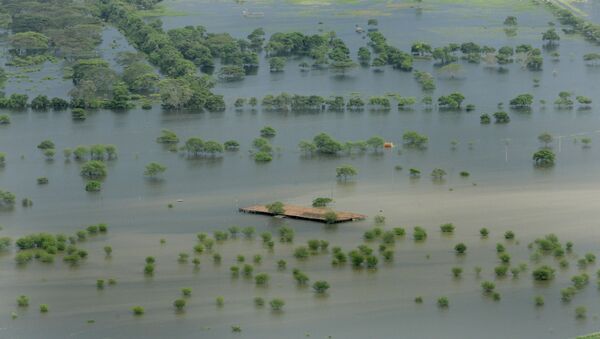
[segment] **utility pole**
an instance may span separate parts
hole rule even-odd
[[[504,140],[505,148],[505,162],[508,162],[508,148],[510,141],[510,139],[506,138],[508,139],[502,139]]]

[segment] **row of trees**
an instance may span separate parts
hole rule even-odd
[[[600,41],[600,25],[593,23],[588,21],[583,18],[577,16],[569,10],[561,7],[551,2],[545,2],[546,6],[552,9],[553,12],[558,19],[561,24],[572,27],[565,32],[569,33],[573,32],[581,34],[586,38],[592,41],[596,42]]]
[[[408,96],[404,97],[399,95],[371,96],[365,99],[358,95],[353,95],[348,98],[341,96],[336,96],[326,97],[315,95],[294,95],[283,92],[277,95],[267,95],[260,100],[260,104],[266,111],[277,111],[281,112],[294,111],[311,111],[315,112],[328,111],[335,111],[340,112],[345,110],[356,111],[360,111],[366,108],[386,111],[391,109],[394,100],[399,110],[409,109],[417,103],[417,98]],[[462,104],[465,99],[463,94],[456,92],[444,96],[440,96],[437,101],[440,108],[458,110],[462,109]],[[255,97],[247,98],[237,98],[234,104],[235,109],[241,110],[247,104],[253,109],[259,105],[259,100]],[[429,106],[433,105],[433,97],[427,96],[421,100],[422,105]],[[468,111],[475,109],[474,105],[470,104],[466,106]]]
[[[366,152],[370,147],[374,152],[378,152],[382,150],[385,142],[383,138],[379,136],[374,136],[364,141],[358,141],[354,142],[350,141],[343,143],[336,140],[326,133],[320,133],[314,137],[312,141],[303,140],[298,144],[299,149],[306,155],[318,154],[331,155],[337,155],[343,152],[350,154],[354,151],[361,152]]]
[[[214,84],[208,76],[198,76],[196,65],[191,61],[187,60],[174,43],[169,35],[165,33],[157,22],[147,23],[133,10],[121,0],[109,0],[99,4],[100,17],[112,23],[120,29],[134,47],[147,55],[150,63],[158,67],[168,78],[159,83],[161,98],[164,108],[171,109],[184,109],[218,111],[226,109],[222,96],[213,94],[210,90]]]

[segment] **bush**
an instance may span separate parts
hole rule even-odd
[[[261,297],[255,297],[254,300],[254,305],[259,308],[264,306],[265,302],[265,300]]]
[[[543,306],[545,302],[543,296],[539,296],[539,295],[534,297],[534,302],[535,306],[539,306],[537,307]]]
[[[586,317],[587,310],[586,307],[582,306],[580,306],[575,309],[575,315],[577,319],[582,319]]]
[[[495,285],[493,282],[489,281],[485,281],[481,283],[481,286],[485,294],[486,293],[490,293],[495,289]]]
[[[496,267],[495,266],[494,270],[497,277],[502,277],[506,276],[507,272],[509,267],[506,265],[501,265]]]
[[[191,296],[192,292],[192,289],[190,288],[182,288],[181,291],[183,296],[187,297]]]
[[[595,255],[591,253],[586,253],[584,257],[587,263],[594,263],[596,259]]]
[[[20,307],[25,307],[29,306],[29,299],[27,296],[23,295],[22,295],[17,298],[17,305]]]
[[[186,301],[183,299],[176,299],[173,304],[176,309],[176,310],[180,311],[184,309],[186,304]]]
[[[305,285],[308,283],[309,279],[309,277],[304,273],[297,269],[294,269],[293,272],[293,276],[296,281],[299,285]]]
[[[568,288],[561,289],[560,292],[561,296],[561,300],[564,302],[570,302],[577,291],[574,287],[566,287]]]
[[[153,275],[154,271],[154,265],[152,264],[146,264],[144,268],[144,273],[147,275]]]
[[[515,236],[514,232],[510,231],[506,231],[504,235],[505,239],[510,240],[514,239],[515,237]]]
[[[418,241],[422,241],[426,239],[427,238],[427,234],[425,230],[422,228],[418,226],[416,226],[415,228],[414,226],[413,236],[414,240]]]
[[[233,277],[235,277],[239,276],[239,267],[237,266],[231,266],[230,269],[230,271]]]
[[[437,303],[438,307],[443,308],[448,308],[449,306],[449,301],[447,297],[439,297],[437,301]]]
[[[312,286],[313,290],[317,293],[320,294],[324,294],[330,287],[329,283],[326,281],[315,281]]]
[[[38,178],[37,179],[37,184],[40,185],[44,185],[49,183],[47,182],[49,182],[47,177],[40,177]]]
[[[49,312],[49,308],[47,304],[41,304],[40,307],[40,311],[41,313],[45,313]]]
[[[467,247],[464,243],[460,243],[456,245],[455,246],[454,248],[457,254],[464,254],[466,252],[467,248]]]
[[[218,307],[222,307],[224,304],[224,298],[222,296],[218,296],[217,298],[216,296],[215,302],[216,300],[216,304]]]
[[[539,281],[548,281],[553,279],[554,277],[555,270],[548,266],[544,265],[534,270],[532,273],[534,280]]]
[[[455,226],[451,223],[447,223],[440,226],[441,232],[446,233],[453,233],[455,228]]]
[[[256,285],[266,285],[268,282],[270,278],[268,274],[264,273],[260,273],[255,276],[255,281]]]
[[[285,302],[283,299],[277,298],[273,298],[269,303],[273,311],[281,311],[283,308],[285,304]]]
[[[144,314],[145,312],[143,307],[141,306],[135,306],[131,308],[134,315],[139,316]]]
[[[452,269],[452,273],[455,278],[459,278],[461,275],[463,271],[462,268],[458,267],[453,267]]]
[[[504,252],[499,255],[499,257],[500,261],[504,264],[506,264],[510,263],[510,259],[511,259],[510,255],[507,253]]]
[[[71,112],[72,118],[74,120],[84,120],[87,118],[87,114],[85,110],[82,108],[73,108]]]
[[[245,264],[242,269],[243,273],[244,276],[248,277],[252,276],[254,269],[252,265],[246,264]]]
[[[414,300],[415,303],[419,304],[423,303],[423,298],[421,296],[417,296]]]
[[[400,227],[397,227],[392,229],[395,235],[400,237],[405,236],[405,229]]]
[[[104,289],[104,280],[100,279],[98,281],[97,279],[96,285],[97,289]]]
[[[303,246],[299,246],[301,247],[297,247],[294,251],[294,257],[301,260],[304,259],[308,258],[309,254],[307,247]]]

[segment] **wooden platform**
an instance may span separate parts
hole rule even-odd
[[[291,218],[322,222],[326,222],[325,214],[328,212],[333,210],[326,208],[303,207],[295,205],[284,205],[284,212],[283,216]],[[337,214],[337,219],[336,223],[346,222],[365,219],[366,215],[340,211],[333,211]],[[268,215],[274,215],[273,213],[269,212],[265,205],[255,205],[239,209],[239,212]]]

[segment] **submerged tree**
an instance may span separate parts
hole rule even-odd
[[[550,166],[554,164],[555,160],[555,153],[548,149],[541,149],[543,150],[536,151],[533,155],[533,159],[536,165],[543,166]]]
[[[166,171],[167,167],[159,163],[154,162],[150,162],[152,163],[147,164],[145,168],[144,175],[149,177],[154,178],[163,173]]]

